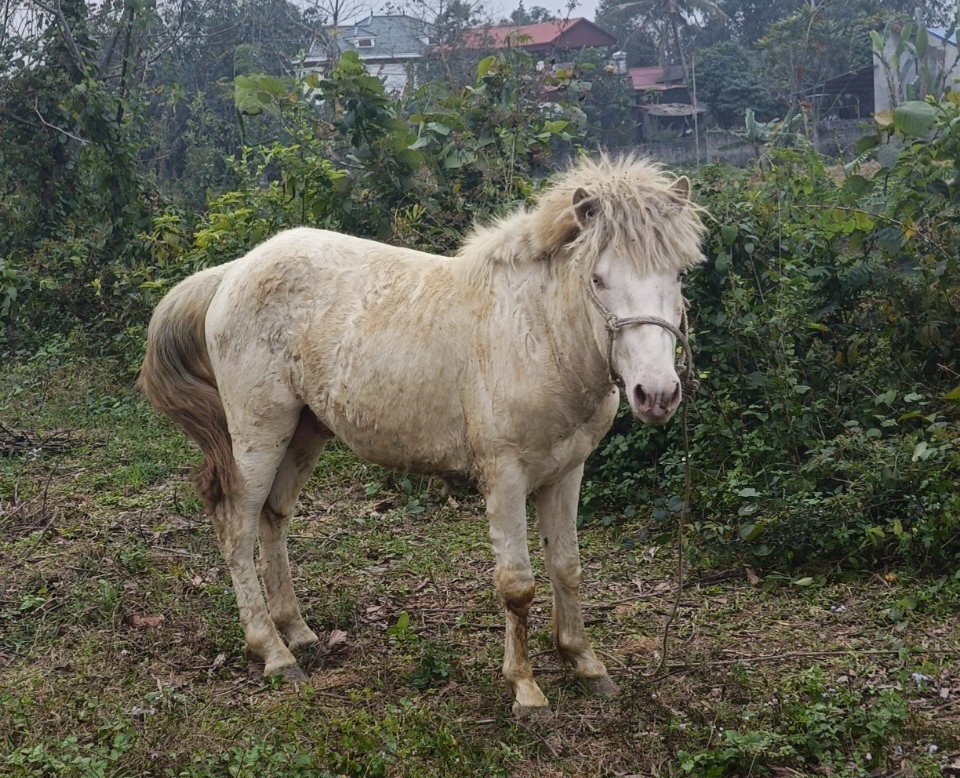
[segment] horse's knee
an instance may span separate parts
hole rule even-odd
[[[504,601],[506,608],[511,612],[522,618],[526,617],[535,594],[535,582],[532,571],[515,569],[498,569],[495,575],[496,585]]]
[[[578,591],[581,584],[582,570],[578,560],[573,559],[566,561],[558,561],[554,563],[551,579],[554,585],[568,591]]]

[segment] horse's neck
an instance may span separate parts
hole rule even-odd
[[[577,268],[567,259],[537,261],[526,267],[504,268],[504,286],[517,288],[517,275],[522,278],[521,293],[514,298],[530,330],[522,335],[539,344],[540,353],[535,363],[558,382],[557,389],[566,389],[579,403],[586,396],[594,397],[598,402],[609,393],[610,383],[606,356],[594,327],[595,314],[589,306]],[[551,267],[548,262],[558,263]]]

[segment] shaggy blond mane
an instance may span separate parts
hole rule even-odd
[[[549,259],[557,255],[595,258],[610,245],[631,255],[642,273],[659,272],[688,267],[703,261],[699,245],[707,229],[700,218],[701,208],[692,203],[683,187],[657,164],[632,155],[613,157],[603,155],[598,159],[582,158],[545,188],[532,206],[501,218],[486,226],[475,227],[457,255],[473,264],[472,271],[480,278],[489,276],[495,267],[506,264],[512,266]],[[585,191],[587,197],[574,206],[574,195],[579,190]]]

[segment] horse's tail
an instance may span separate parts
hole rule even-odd
[[[167,294],[155,310],[148,329],[146,352],[137,383],[153,406],[176,422],[199,447],[203,455],[203,462],[194,475],[197,490],[210,514],[234,490],[238,477],[226,416],[210,361],[205,338],[205,318],[209,305],[223,278],[227,268],[220,266],[202,271],[182,281]]]

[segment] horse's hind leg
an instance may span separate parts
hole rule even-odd
[[[241,404],[224,403],[231,432],[233,451],[239,476],[237,488],[214,510],[213,522],[225,560],[230,570],[248,651],[264,659],[264,675],[282,675],[294,680],[301,680],[305,677],[292,654],[282,640],[270,616],[260,587],[254,557],[260,515],[297,424],[299,406],[292,401],[288,404],[263,405],[270,410],[253,411]]]
[[[314,467],[325,443],[332,437],[332,433],[320,423],[308,408],[304,407],[301,411],[296,429],[275,478],[270,492],[259,517],[259,531],[262,579],[266,595],[267,607],[271,618],[292,652],[298,652],[317,642],[317,635],[308,627],[301,614],[291,578],[286,539],[288,526],[298,498]]]
[[[619,690],[609,677],[606,669],[591,647],[585,630],[579,593],[581,578],[580,560],[576,527],[576,517],[583,470],[582,465],[559,482],[543,489],[536,494],[534,499],[546,566],[552,587],[554,603],[553,624],[554,641],[559,655],[571,665],[589,691],[597,694],[612,695]]]

